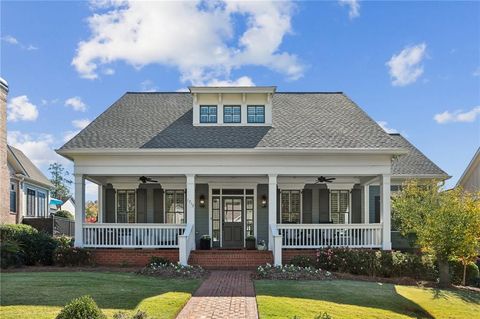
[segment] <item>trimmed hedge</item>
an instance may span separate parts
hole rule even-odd
[[[53,257],[55,264],[61,266],[80,266],[85,265],[87,266],[92,264],[92,260],[90,251],[81,248],[75,247],[70,247],[60,246],[55,249]]]
[[[360,275],[384,277],[408,277],[420,280],[424,280],[435,281],[438,277],[438,269],[435,259],[428,255],[415,254],[396,251],[384,251],[368,249],[332,248],[318,249],[316,258],[305,256],[294,256],[291,260],[291,264],[302,267],[315,267],[324,270]],[[450,264],[450,271],[452,283],[457,284],[461,284],[463,273],[463,265],[457,261],[452,261]],[[472,263],[467,266],[467,276],[466,284],[475,285],[480,281],[479,270],[476,264]]]

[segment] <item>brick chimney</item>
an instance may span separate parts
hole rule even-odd
[[[9,201],[10,197],[10,179],[7,161],[7,104],[8,84],[4,79],[0,78],[0,223],[15,223],[15,215],[10,214],[10,205]]]

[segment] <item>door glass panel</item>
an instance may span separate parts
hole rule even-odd
[[[216,196],[212,197],[212,244],[215,248],[220,246],[220,198]]]

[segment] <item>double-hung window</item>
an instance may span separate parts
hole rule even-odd
[[[224,117],[223,122],[226,123],[241,123],[241,106],[239,105],[224,105],[223,109],[224,113]]]
[[[185,190],[165,190],[165,223],[170,224],[185,224]]]
[[[35,190],[34,190],[27,188],[27,206],[26,215],[30,217],[31,217],[35,216],[36,208],[36,202],[35,200],[36,194]]]
[[[217,106],[213,105],[201,105],[200,108],[200,123],[217,123]]]
[[[346,190],[333,190],[330,192],[331,208],[331,221],[335,224],[345,224],[349,223],[350,205],[350,191]]]
[[[281,223],[293,224],[300,223],[301,207],[301,190],[281,190]]]
[[[37,192],[38,206],[38,216],[41,217],[47,217],[46,214],[46,194],[41,192]]]
[[[117,223],[136,223],[136,199],[135,194],[136,194],[135,190],[117,190]]]
[[[10,183],[10,212],[12,213],[16,213],[17,211],[17,187],[15,183]]]
[[[248,105],[247,108],[247,122],[250,123],[265,123],[265,106],[263,105]]]

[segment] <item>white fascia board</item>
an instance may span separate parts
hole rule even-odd
[[[75,155],[130,155],[134,154],[135,156],[148,155],[179,154],[186,155],[209,154],[213,155],[220,154],[229,154],[233,153],[240,154],[304,154],[310,154],[314,155],[319,154],[383,154],[398,155],[409,153],[405,148],[384,148],[380,149],[376,148],[250,148],[246,149],[242,148],[213,148],[207,149],[203,148],[153,149],[147,149],[111,148],[97,148],[91,149],[77,148],[75,149],[62,150],[60,149],[56,150],[57,153],[65,157],[71,158]]]
[[[197,93],[274,93],[276,90],[276,86],[262,86],[248,87],[244,86],[230,87],[211,87],[213,86],[204,87],[192,86],[188,88],[192,94]]]

